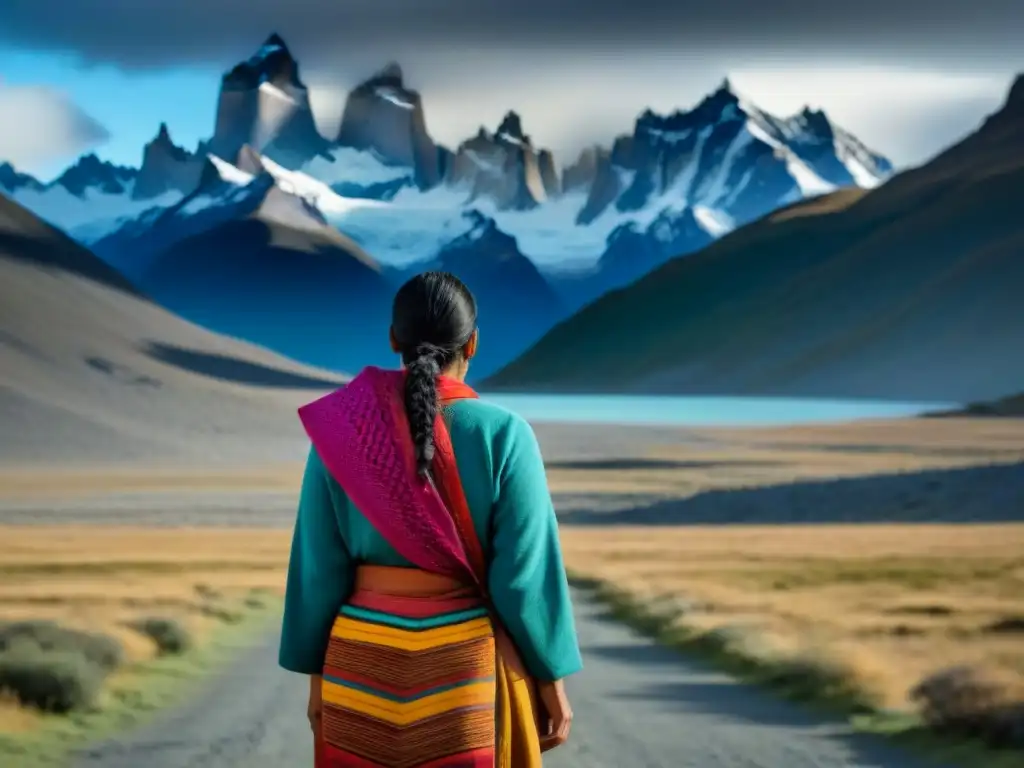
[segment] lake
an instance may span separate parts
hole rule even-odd
[[[803,398],[761,397],[584,395],[481,394],[485,399],[505,407],[534,422],[582,422],[612,424],[679,426],[765,426],[848,421],[862,419],[907,417],[929,412],[957,408],[958,404]]]

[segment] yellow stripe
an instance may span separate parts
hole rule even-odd
[[[406,704],[390,701],[362,691],[356,690],[323,680],[322,697],[325,702],[364,714],[398,726],[404,726],[449,711],[470,706],[493,705],[495,700],[495,683],[491,681],[471,684],[440,692]]]
[[[489,637],[494,633],[488,617],[483,617],[457,625],[422,631],[412,631],[372,624],[341,616],[336,619],[332,628],[332,636],[341,639],[382,645],[403,650],[418,651],[479,638]]]

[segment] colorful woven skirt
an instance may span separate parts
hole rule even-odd
[[[334,623],[324,666],[322,732],[318,768],[491,768],[495,761],[495,653],[493,627],[481,599],[460,593],[432,596],[400,596],[357,590]]]

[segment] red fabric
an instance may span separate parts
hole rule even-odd
[[[464,382],[447,376],[440,376],[437,381],[438,399],[443,405],[459,399],[477,399],[478,395],[475,390]]]

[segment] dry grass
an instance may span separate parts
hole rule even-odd
[[[567,565],[573,570],[605,580],[632,592],[649,597],[675,596],[686,609],[686,623],[704,628],[742,627],[781,651],[841,658],[885,706],[907,707],[909,691],[929,673],[963,663],[1012,681],[1024,681],[1024,524],[992,526],[919,526],[664,528],[615,527],[613,537],[608,529],[562,528]]]
[[[115,465],[82,467],[48,466],[0,466],[0,499],[11,501],[39,499],[60,500],[129,493],[148,494],[180,494],[184,488],[190,493],[297,492],[301,483],[302,465],[277,463],[261,466],[203,468],[191,467],[165,468],[153,466],[119,466]]]
[[[241,616],[253,589],[281,593],[288,554],[290,532],[210,528],[184,529],[89,527],[0,526],[0,620],[53,619],[66,626],[107,634],[121,641],[131,662],[153,659],[158,651],[153,641],[128,625],[142,618],[154,616],[181,621],[201,644],[210,631]],[[0,732],[17,732],[34,727],[39,717],[20,708],[9,700],[0,700]]]
[[[637,468],[594,467],[583,462],[571,467],[555,462],[548,474],[552,491],[563,493],[647,493],[682,497],[707,490],[787,484],[795,481],[974,466],[981,464],[1024,461],[1024,420],[950,418],[893,420],[753,429],[749,428],[724,428],[687,430],[689,438],[676,445],[658,447],[642,458],[653,464]]]

